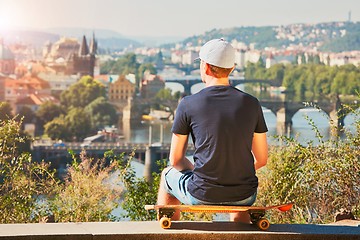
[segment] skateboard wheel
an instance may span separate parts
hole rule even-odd
[[[160,226],[164,229],[170,228],[171,224],[171,219],[166,217],[162,217],[160,220]]]
[[[264,218],[260,219],[259,219],[256,224],[257,224],[258,228],[261,230],[267,230],[270,226],[270,224],[268,220]]]

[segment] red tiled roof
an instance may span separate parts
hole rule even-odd
[[[30,94],[30,95],[18,101],[17,100],[17,104],[26,105],[41,105],[45,102],[50,101],[56,104],[59,104],[59,101],[54,97],[50,95],[44,94]]]

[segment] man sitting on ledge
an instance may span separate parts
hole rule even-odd
[[[199,54],[201,78],[205,84],[205,88],[196,94],[184,97],[180,102],[178,106],[172,128],[172,136],[170,154],[170,167],[165,168],[162,174],[158,197],[158,204],[163,205],[171,204],[206,205],[228,205],[251,206],[256,200],[258,182],[256,170],[267,164],[267,153],[268,149],[266,137],[267,128],[259,101],[254,97],[230,86],[229,75],[235,67],[235,49],[226,41],[222,39],[213,39],[202,46]],[[194,144],[195,150],[193,157],[194,164],[185,157],[189,134]],[[250,218],[248,212],[230,214],[230,220],[250,223]],[[176,212],[172,218],[177,221],[180,217],[180,212]]]

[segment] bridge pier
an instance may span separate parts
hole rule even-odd
[[[304,108],[304,104],[303,103],[291,102],[281,101],[277,102],[265,101],[261,101],[261,105],[271,110],[276,116],[276,124],[277,134],[280,135],[289,135],[292,127],[292,118],[296,113],[299,109]]]
[[[145,155],[144,172],[144,176],[147,181],[152,181],[152,173],[155,172],[159,172],[159,167],[157,164],[157,160],[160,160],[161,158],[161,154],[159,154],[159,152],[161,148],[161,146],[148,145],[146,149]]]
[[[286,108],[282,108],[276,112],[276,124],[277,134],[280,135],[289,135],[291,130],[292,124],[292,116],[289,115],[287,110]]]
[[[184,88],[184,94],[187,95],[191,95],[191,90],[192,84],[188,81],[190,80],[186,80],[186,84],[183,84]]]

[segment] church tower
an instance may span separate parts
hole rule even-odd
[[[83,36],[81,44],[79,49],[78,54],[74,54],[73,61],[73,71],[77,74],[81,76],[89,75],[93,77],[94,73],[98,74],[97,61],[96,57],[97,47],[97,43],[95,38],[95,34],[93,32],[93,36],[90,42],[90,45],[87,44],[87,40],[85,35]]]

